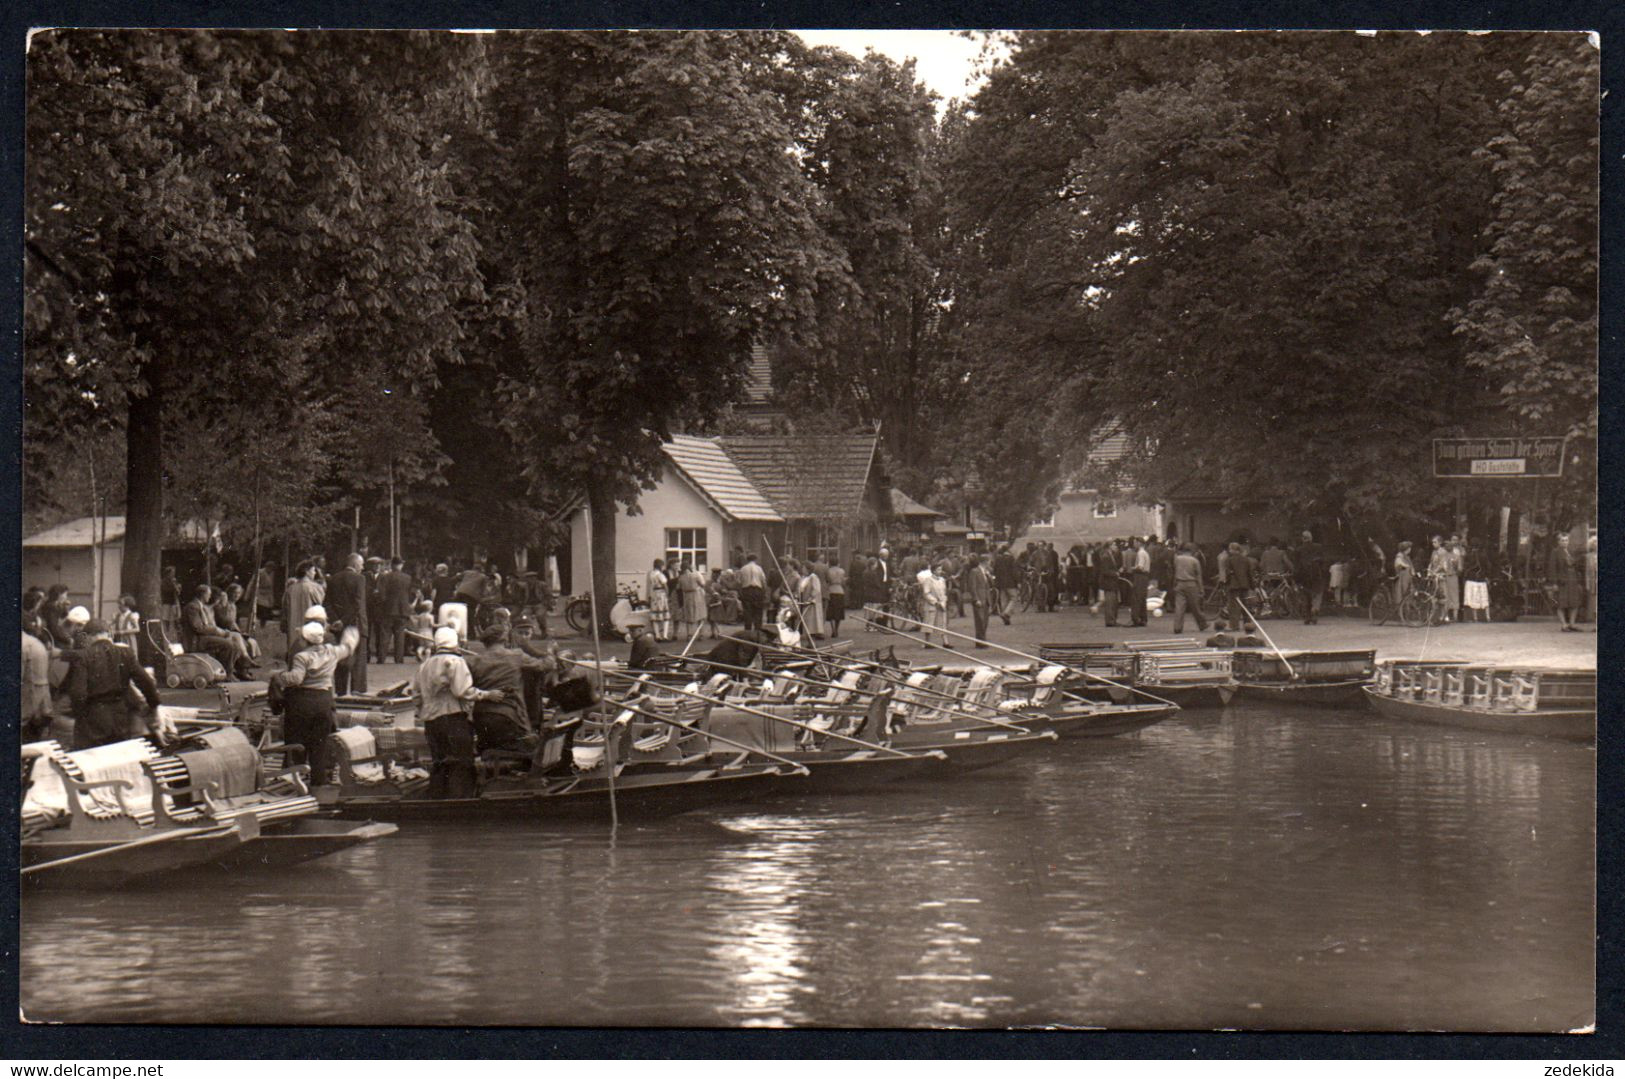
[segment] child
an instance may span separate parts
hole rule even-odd
[[[114,623],[114,641],[140,654],[137,646],[140,630],[140,615],[136,608],[136,601],[132,595],[121,595],[118,600],[120,609]]]
[[[413,632],[419,636],[414,638],[416,646],[414,650],[420,662],[424,661],[433,651],[432,639],[435,629],[431,602],[424,600],[416,604],[411,626]]]

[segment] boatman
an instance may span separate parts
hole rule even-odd
[[[84,627],[85,645],[71,654],[65,683],[75,716],[74,750],[82,750],[126,740],[130,729],[128,693],[132,685],[140,693],[150,711],[156,712],[160,702],[158,687],[131,650],[112,641],[110,627],[101,619],[90,619]]]
[[[329,740],[336,728],[334,689],[337,669],[360,647],[361,633],[355,626],[345,626],[340,643],[327,643],[327,626],[320,621],[308,621],[301,628],[302,647],[293,656],[288,670],[272,676],[281,693],[284,704],[284,742],[304,746],[313,786],[331,782]]]
[[[459,647],[459,636],[455,627],[443,626],[434,631],[434,653],[419,666],[410,692],[416,703],[419,723],[423,726],[432,757],[428,796],[437,799],[476,797],[477,787],[474,727],[469,712],[470,706],[482,701],[500,701],[506,698],[500,690],[478,690]]]

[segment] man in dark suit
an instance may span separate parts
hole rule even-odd
[[[974,627],[973,634],[976,639],[974,647],[978,649],[986,648],[987,631],[991,607],[995,594],[992,581],[984,564],[985,556],[973,555],[964,575],[965,586],[964,591],[971,603]]]
[[[375,555],[366,557],[363,574],[366,586],[370,632],[368,641],[362,643],[373,663],[381,664],[387,661],[387,649],[389,642],[387,635],[381,632],[380,612],[382,608],[382,579],[389,565],[380,557]]]
[[[345,569],[330,575],[324,605],[331,620],[356,629],[361,638],[348,657],[340,662],[334,672],[334,692],[337,696],[367,692],[367,636],[369,632],[368,611],[368,582],[361,572],[364,564],[361,554],[349,555]]]
[[[393,663],[404,663],[405,645],[405,630],[411,619],[415,586],[413,580],[404,570],[404,560],[396,556],[392,561],[390,570],[381,576],[378,590],[380,599],[378,610],[374,614],[374,621],[384,645],[393,652]]]
[[[189,650],[202,652],[213,656],[221,662],[230,677],[240,680],[249,680],[252,676],[252,664],[248,656],[246,644],[241,634],[226,631],[218,626],[210,603],[212,588],[207,585],[197,585],[194,597],[183,610],[183,619],[189,641],[186,646]]]
[[[1011,613],[1019,590],[1020,572],[1017,562],[1007,544],[1002,546],[993,561],[993,572],[994,582],[998,595],[998,613],[1006,626],[1011,624]]]

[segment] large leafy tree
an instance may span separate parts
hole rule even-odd
[[[25,414],[30,438],[50,438],[82,421],[64,402],[90,400],[127,442],[125,578],[141,603],[156,606],[169,428],[227,422],[243,412],[265,420],[251,436],[276,442],[285,402],[319,400],[387,378],[414,386],[431,379],[435,360],[457,352],[464,306],[480,298],[472,231],[455,211],[440,148],[444,120],[472,99],[456,39],[415,34],[68,31],[36,35],[29,54],[27,233],[30,291]],[[228,472],[210,474],[241,485],[250,477]]]
[[[1154,495],[1201,469],[1241,496],[1270,496],[1294,510],[1334,513],[1379,507],[1424,514],[1441,496],[1429,473],[1428,442],[1500,407],[1482,373],[1469,365],[1445,315],[1463,300],[1495,187],[1479,152],[1500,131],[1498,73],[1542,46],[1531,36],[1183,35],[1025,35],[979,97],[956,175],[957,241],[979,287],[964,289],[974,354],[985,363],[1020,361],[1032,372],[1035,406],[1049,405],[1076,463],[1101,424],[1120,421],[1141,454],[1127,478]],[[1584,96],[1553,107],[1585,111]]]
[[[498,34],[492,43],[495,83],[489,103],[504,182],[488,189],[496,225],[485,232],[493,288],[516,298],[496,361],[504,422],[534,496],[546,503],[580,490],[586,495],[594,531],[593,564],[603,609],[612,595],[615,522],[618,506],[631,506],[660,469],[662,443],[675,431],[707,424],[740,392],[751,346],[780,323],[806,317],[817,264],[817,228],[811,213],[809,186],[792,157],[789,109],[780,88],[793,42],[779,34],[721,32],[627,33]]]

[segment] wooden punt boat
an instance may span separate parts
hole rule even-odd
[[[1371,682],[1375,671],[1375,650],[1307,651],[1289,651],[1281,655],[1271,651],[1238,649],[1233,652],[1232,666],[1236,685],[1227,691],[1230,699],[1239,698],[1248,703],[1268,703],[1330,707],[1358,707],[1364,699],[1363,688]]]
[[[1098,677],[1068,684],[1068,691],[1079,696],[1122,704],[1141,699],[1128,686],[1184,708],[1219,708],[1228,702],[1236,686],[1231,670],[1231,649],[1207,649],[1180,637],[1114,643],[1052,642],[1041,646],[1039,654],[1044,659],[1083,670]]]
[[[1388,660],[1378,665],[1374,683],[1364,688],[1364,697],[1374,710],[1388,718],[1452,726],[1466,729],[1543,737],[1593,743],[1596,736],[1596,674],[1595,670],[1550,668],[1514,664],[1495,665],[1448,661]]]
[[[230,822],[223,824],[165,830],[124,838],[53,835],[48,832],[24,836],[19,845],[20,881],[29,888],[109,888],[208,864],[242,850],[256,827],[252,822]]]

